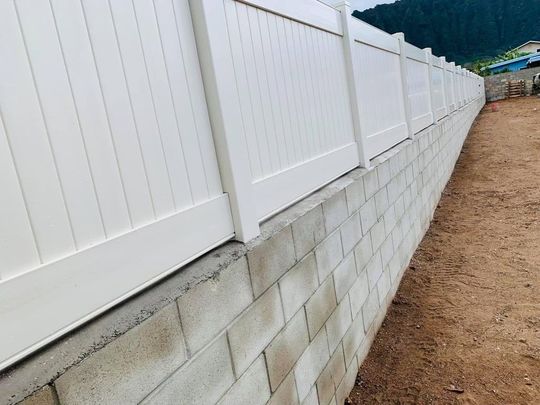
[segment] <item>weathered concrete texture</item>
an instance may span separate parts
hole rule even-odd
[[[56,394],[54,390],[51,386],[45,386],[33,394],[22,401],[21,405],[57,405],[58,403]]]
[[[366,355],[412,255],[428,226],[442,191],[451,173],[468,130],[484,101],[480,100],[463,108],[417,135],[415,141],[407,140],[374,160],[372,168],[352,171],[263,224],[261,237],[245,245],[233,243],[209,253],[175,275],[78,330],[72,335],[15,367],[0,379],[0,404],[14,404],[26,398],[25,404],[203,404],[322,404],[342,404],[353,386],[358,368]],[[54,369],[44,371],[49,363]]]
[[[120,337],[99,351],[90,356],[79,365],[70,369],[55,381],[55,385],[60,402],[65,404],[128,403],[138,403],[175,370],[181,366],[187,359],[178,313],[175,305],[170,305],[157,314]]]
[[[533,87],[532,79],[535,74],[540,73],[540,67],[513,72],[503,73],[485,77],[484,79],[486,94],[486,101],[494,101],[506,98],[507,83],[510,81],[519,80],[525,80],[525,91],[526,95],[531,95]]]

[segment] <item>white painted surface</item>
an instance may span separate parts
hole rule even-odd
[[[422,50],[409,44],[405,47],[406,59],[406,68],[407,76],[406,80],[407,86],[407,94],[411,111],[411,121],[413,133],[417,133],[433,123],[433,116],[431,108],[429,74],[429,67],[425,52]]]
[[[52,0],[48,2],[17,0],[0,2],[0,184],[3,194],[0,212],[0,322],[9,332],[0,336],[0,364],[5,365],[106,308],[219,242],[233,235],[228,198],[222,190],[187,0],[111,0]]]
[[[399,40],[388,34],[353,17],[351,27],[355,40],[353,64],[358,79],[357,86],[357,93],[360,98],[359,103],[362,133],[366,144],[366,148],[369,158],[374,157],[407,138],[408,134],[406,121],[399,51]]]
[[[434,122],[483,94],[483,79],[350,16],[347,4],[337,10],[314,0],[287,2],[275,0],[53,0],[46,2],[15,0],[0,2],[0,39],[0,71],[0,188],[4,196],[0,205],[0,322],[9,332],[0,336],[0,368],[6,366],[233,236],[245,243],[259,234],[259,223],[360,164],[367,167],[371,159]]]
[[[313,186],[300,184],[296,187],[286,188],[288,174],[295,173],[292,169],[327,155],[355,141],[351,108],[348,99],[344,50],[342,45],[340,12],[313,0],[295,3],[270,1],[246,1],[224,0],[227,29],[234,69],[234,79],[237,88],[241,115],[241,130],[247,149],[252,184],[276,184],[276,179],[282,179],[283,187],[276,190],[278,194],[269,199],[259,186],[253,187],[257,218],[263,219],[313,190]],[[313,172],[314,179],[308,183],[320,186],[343,173],[342,164],[328,167],[319,175]],[[318,10],[319,19],[315,19],[310,12],[304,23],[297,21],[301,10]],[[347,154],[345,165],[351,167],[358,165],[358,154]],[[329,27],[327,21],[333,21],[335,26]]]

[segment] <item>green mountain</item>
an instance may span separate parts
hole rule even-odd
[[[379,5],[363,12],[355,11],[353,15],[368,23],[391,33],[404,32],[407,41],[421,48],[432,47],[434,55],[445,55],[449,61],[453,60],[461,64],[483,58],[493,57],[530,40],[540,40],[540,0],[399,0],[395,3]]]

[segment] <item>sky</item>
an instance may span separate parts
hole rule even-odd
[[[396,1],[397,0],[350,0],[351,4],[351,8],[354,10],[359,10],[361,11],[366,9],[371,8],[379,4],[392,3]]]

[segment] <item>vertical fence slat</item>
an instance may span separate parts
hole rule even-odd
[[[89,35],[100,81],[100,87],[102,91],[114,142],[129,210],[132,226],[139,226],[149,223],[155,218],[153,203],[149,188],[146,170],[142,155],[140,143],[133,115],[132,104],[122,61],[120,57],[116,33],[108,3],[103,0],[83,0],[83,7],[86,25]]]
[[[76,246],[78,248],[103,240],[105,236],[100,211],[94,190],[93,178],[90,172],[86,151],[81,132],[69,82],[51,8],[48,2],[35,3],[30,0],[16,2],[22,34],[24,38],[45,125],[62,188]]]
[[[0,80],[2,80],[2,95],[0,103],[6,134],[11,144],[13,158],[21,179],[21,186],[25,195],[30,219],[33,223],[35,236],[42,260],[47,261],[57,259],[68,251],[73,251],[75,247],[70,224],[48,137],[34,83],[31,68],[26,54],[24,41],[18,22],[18,18],[14,3],[3,1],[0,4],[0,38],[9,38],[9,40],[0,40]]]
[[[107,237],[112,237],[125,232],[131,227],[125,192],[117,160],[117,156],[107,115],[88,33],[86,30],[82,6],[80,2],[69,0],[51,0],[60,42],[63,50],[67,73],[69,77],[75,104],[77,108],[80,127],[85,140],[86,149]]]
[[[19,272],[40,265],[40,259],[31,225],[15,165],[13,161],[2,118],[0,114],[0,189],[2,193],[0,208],[0,280],[15,275]]]

